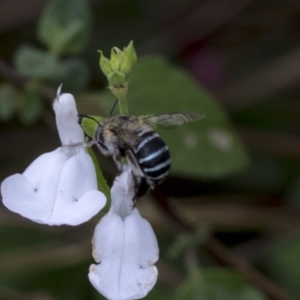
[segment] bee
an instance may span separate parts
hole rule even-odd
[[[172,113],[157,115],[138,116],[130,115],[118,115],[104,118],[93,116],[82,116],[80,123],[86,133],[93,141],[104,156],[112,157],[120,173],[122,170],[122,158],[126,158],[131,167],[135,184],[134,203],[138,198],[142,196],[162,182],[167,177],[171,164],[171,157],[168,147],[164,141],[153,129],[157,126],[168,127],[181,125],[187,122],[192,122],[201,120],[203,115],[193,112],[186,113]],[[94,131],[89,131],[85,125],[86,120],[91,119],[98,123]]]

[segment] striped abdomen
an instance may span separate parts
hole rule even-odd
[[[170,154],[167,146],[157,133],[152,131],[148,131],[141,134],[141,140],[134,150],[141,169],[145,176],[148,181],[152,181],[158,183],[164,179],[167,175],[170,168],[171,161],[170,158]]]

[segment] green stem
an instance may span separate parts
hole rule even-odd
[[[119,110],[120,114],[123,114],[128,115],[128,108],[127,99],[127,95],[122,96],[118,97]],[[126,159],[122,158],[122,164],[123,166],[126,162]]]
[[[119,102],[118,101],[119,105],[119,110],[120,114],[124,114],[128,115],[128,111],[127,96],[125,95],[123,96],[118,98]]]
[[[189,250],[188,248],[185,254],[185,260],[187,268],[191,277],[194,282],[194,283],[198,283],[202,281],[203,281],[201,270],[201,269],[198,262],[196,250],[193,246]]]
[[[88,148],[88,152],[91,157],[95,168],[97,179],[98,189],[104,193],[107,199],[106,207],[104,208],[109,208],[111,203],[110,189],[107,183],[99,166],[98,160],[97,159],[92,149],[93,148]]]

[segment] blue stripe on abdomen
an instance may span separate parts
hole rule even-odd
[[[165,152],[169,151],[168,150],[168,148],[169,147],[165,146],[150,154],[146,157],[138,159],[141,164],[148,161],[153,160],[153,159],[158,157]]]
[[[153,180],[161,180],[166,177],[171,163],[170,158],[170,154],[167,146],[164,141],[160,138],[158,134],[157,134],[152,131],[148,131],[141,136],[142,140],[137,146],[135,151],[141,168],[146,176]]]
[[[150,131],[145,133],[141,136],[142,140],[138,145],[135,152],[137,153],[138,152],[148,143],[152,140],[157,137],[158,137],[160,136],[152,131]]]

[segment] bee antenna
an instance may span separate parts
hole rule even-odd
[[[117,98],[114,103],[110,111],[110,114],[108,115],[112,116],[112,114],[115,108],[117,103],[118,103],[118,98]]]
[[[96,122],[99,126],[101,124],[94,118],[88,115],[83,114],[79,114],[77,115],[80,120],[84,119],[82,118],[87,118],[92,120]]]

